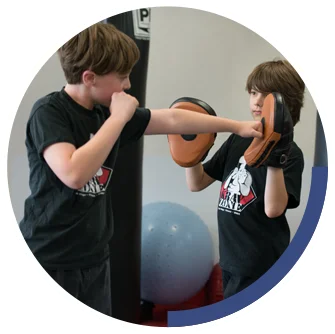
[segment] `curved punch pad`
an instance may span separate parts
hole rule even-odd
[[[244,154],[245,161],[249,166],[257,168],[263,164],[267,159],[275,146],[281,138],[284,128],[284,113],[288,111],[285,106],[281,94],[277,93],[269,93],[264,100],[262,111],[263,138],[254,138]]]
[[[213,145],[217,134],[215,133],[202,133],[200,134],[171,134],[167,136],[171,155],[174,161],[179,165],[183,167],[190,167],[194,166],[203,160],[207,156],[208,152]],[[178,99],[171,104],[170,108],[184,109],[204,114],[216,116],[215,111],[206,103],[198,99],[189,97],[183,97]]]

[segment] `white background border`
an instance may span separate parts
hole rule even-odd
[[[331,117],[335,110],[332,104],[335,56],[333,47],[334,15],[330,1],[305,2],[297,1],[215,1],[166,1],[77,1],[13,1],[1,5],[1,112],[2,123],[1,140],[2,161],[1,170],[4,188],[1,194],[1,261],[0,302],[1,310],[0,333],[7,333],[107,333],[132,329],[143,332],[165,330],[161,328],[151,328],[123,323],[94,311],[72,298],[47,277],[23,241],[15,219],[10,200],[7,177],[7,152],[11,128],[22,97],[36,74],[57,48],[75,34],[90,25],[107,17],[126,11],[141,7],[174,6],[195,8],[219,14],[235,21],[254,31],[270,43],[291,62],[303,78],[319,110],[326,134],[328,149],[328,162],[331,167],[333,159],[332,151],[333,133]],[[300,259],[284,280],[258,301],[231,316],[201,326],[167,329],[186,332],[209,329],[214,332],[261,333],[309,332],[320,331],[324,328],[332,328],[334,292],[333,273],[334,260],[333,256],[334,222],[331,198],[335,198],[332,183],[332,175],[329,171],[327,195],[321,219],[312,240]]]

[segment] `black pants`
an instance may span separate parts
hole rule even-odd
[[[46,270],[53,279],[69,293],[83,303],[96,310],[107,315],[112,316],[111,293],[111,283],[110,264],[110,260],[108,259],[101,264],[91,268],[71,270]]]
[[[241,291],[249,286],[257,280],[260,276],[252,277],[237,275],[235,275],[225,270],[222,270],[223,290],[224,295],[224,299],[225,299]]]

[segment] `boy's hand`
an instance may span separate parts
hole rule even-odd
[[[263,164],[269,167],[280,168],[284,168],[287,162],[290,152],[290,151],[294,136],[294,132],[292,128],[292,131],[288,133],[283,135],[279,141],[271,152],[268,158]]]
[[[275,93],[268,94],[263,103],[262,118],[262,123],[264,124],[262,140],[255,138],[244,153],[244,157],[248,165],[256,168],[262,165],[266,165],[270,167],[283,168],[287,161],[291,144],[293,140],[293,121],[290,113],[281,94],[274,92]]]
[[[249,137],[262,138],[263,136],[263,126],[261,122],[259,121],[243,121],[238,123],[238,129],[236,132],[239,136],[244,137]]]
[[[116,117],[126,123],[132,118],[139,103],[136,98],[124,92],[117,92],[112,95],[112,98],[110,108],[111,116]]]

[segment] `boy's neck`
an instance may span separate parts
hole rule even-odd
[[[82,106],[87,109],[92,110],[94,105],[93,101],[92,100],[88,95],[86,90],[84,86],[80,85],[78,85],[66,84],[65,89],[65,91],[74,101]]]

